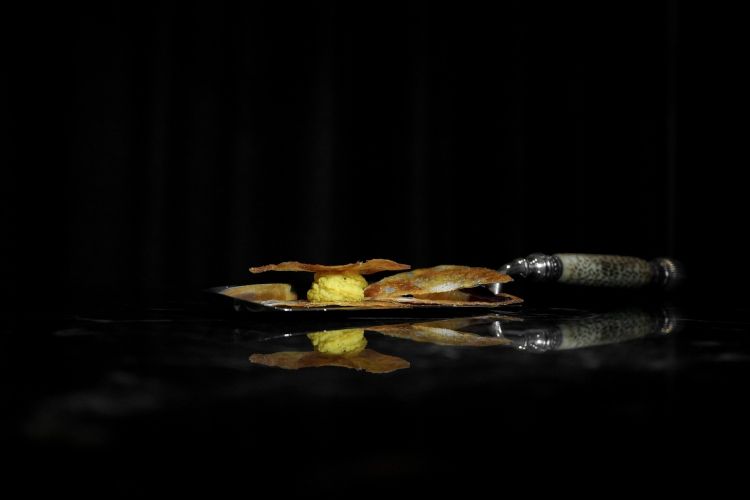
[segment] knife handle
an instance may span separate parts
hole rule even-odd
[[[539,281],[555,281],[568,284],[598,287],[623,288],[638,288],[652,286],[667,289],[672,289],[685,278],[681,263],[669,258],[658,258],[649,261],[636,257],[612,255],[570,253],[559,253],[551,255],[535,253],[523,259],[519,259],[503,267],[508,274],[526,277]]]

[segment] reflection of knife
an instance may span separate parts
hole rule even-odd
[[[509,323],[497,321],[493,324],[494,334],[510,340],[513,346],[519,349],[534,352],[541,352],[574,349],[622,342],[655,334],[666,334],[676,332],[678,324],[677,315],[674,310],[664,310],[655,315],[639,308],[590,315],[579,318],[570,318],[563,320],[526,321],[522,323]]]
[[[497,315],[497,314],[472,317],[430,320],[415,318],[406,323],[389,321],[368,323],[360,322],[346,325],[338,323],[337,328],[357,328],[399,338],[442,345],[483,347],[503,345],[533,352],[542,352],[573,349],[617,343],[653,335],[669,334],[677,331],[679,324],[675,310],[664,309],[654,313],[639,307],[601,313],[566,312],[558,309],[552,315],[540,315],[536,313],[520,316]],[[260,339],[266,341],[302,336],[312,331],[309,326],[298,325],[298,329],[283,333],[277,332]],[[316,329],[330,332],[335,330],[330,325],[315,325]]]
[[[622,288],[658,287],[664,289],[674,289],[684,278],[684,267],[676,260],[669,258],[659,258],[648,261],[635,257],[612,255],[561,253],[550,255],[534,253],[526,257],[514,260],[502,266],[499,270],[515,278],[526,278],[536,281],[556,282],[588,286]],[[502,284],[497,283],[487,286],[495,294],[500,293]]]

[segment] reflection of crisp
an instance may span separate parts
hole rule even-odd
[[[387,373],[410,367],[410,363],[402,358],[383,354],[369,349],[366,349],[355,355],[333,355],[316,352],[280,352],[268,354],[252,354],[249,359],[253,363],[269,366],[295,370],[302,368],[333,366],[362,370],[372,373]]]
[[[307,293],[307,297],[310,302],[332,302],[345,301],[354,302],[364,300],[364,289],[368,284],[365,278],[358,274],[354,273],[316,273],[310,289]]]
[[[346,329],[340,330],[318,332],[307,334],[314,347],[315,352],[280,352],[269,354],[252,354],[249,361],[259,364],[287,369],[295,369],[311,367],[334,366],[363,370],[373,373],[386,373],[411,366],[408,362],[400,358],[379,353],[365,348],[367,344],[363,329]]]
[[[470,346],[480,347],[484,346],[507,345],[511,344],[510,340],[502,337],[494,337],[478,335],[460,330],[476,324],[487,323],[489,317],[480,317],[476,318],[460,318],[418,323],[409,323],[368,327],[368,329],[389,336],[407,339],[412,341],[432,343],[441,345]],[[500,319],[500,317],[493,317],[490,319]],[[506,321],[512,319],[503,317]]]

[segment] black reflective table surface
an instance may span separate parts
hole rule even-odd
[[[750,369],[750,320],[742,307],[707,306],[687,300],[685,304],[600,302],[595,307],[528,304],[496,311],[442,315],[429,311],[416,314],[327,315],[233,314],[228,309],[185,301],[138,308],[121,304],[63,314],[17,314],[3,322],[3,449],[11,464],[4,467],[6,481],[18,483],[30,493],[38,491],[112,497],[183,494],[320,493],[335,496],[455,490],[478,495],[482,487],[521,483],[533,489],[583,488],[596,478],[623,490],[666,488],[666,493],[705,485],[717,492],[743,477],[750,414],[745,405]],[[350,331],[337,339],[354,350],[347,353],[316,352],[312,339],[334,338],[341,329]]]

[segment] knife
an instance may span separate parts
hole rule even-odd
[[[513,260],[498,269],[514,278],[525,278],[539,282],[556,282],[575,285],[616,288],[642,288],[649,287],[672,290],[679,286],[684,280],[685,274],[683,265],[675,259],[662,257],[648,261],[642,258],[627,256],[577,253],[558,253],[550,255],[539,253],[532,253],[526,257]],[[499,294],[502,288],[499,282],[487,286],[492,293]]]

